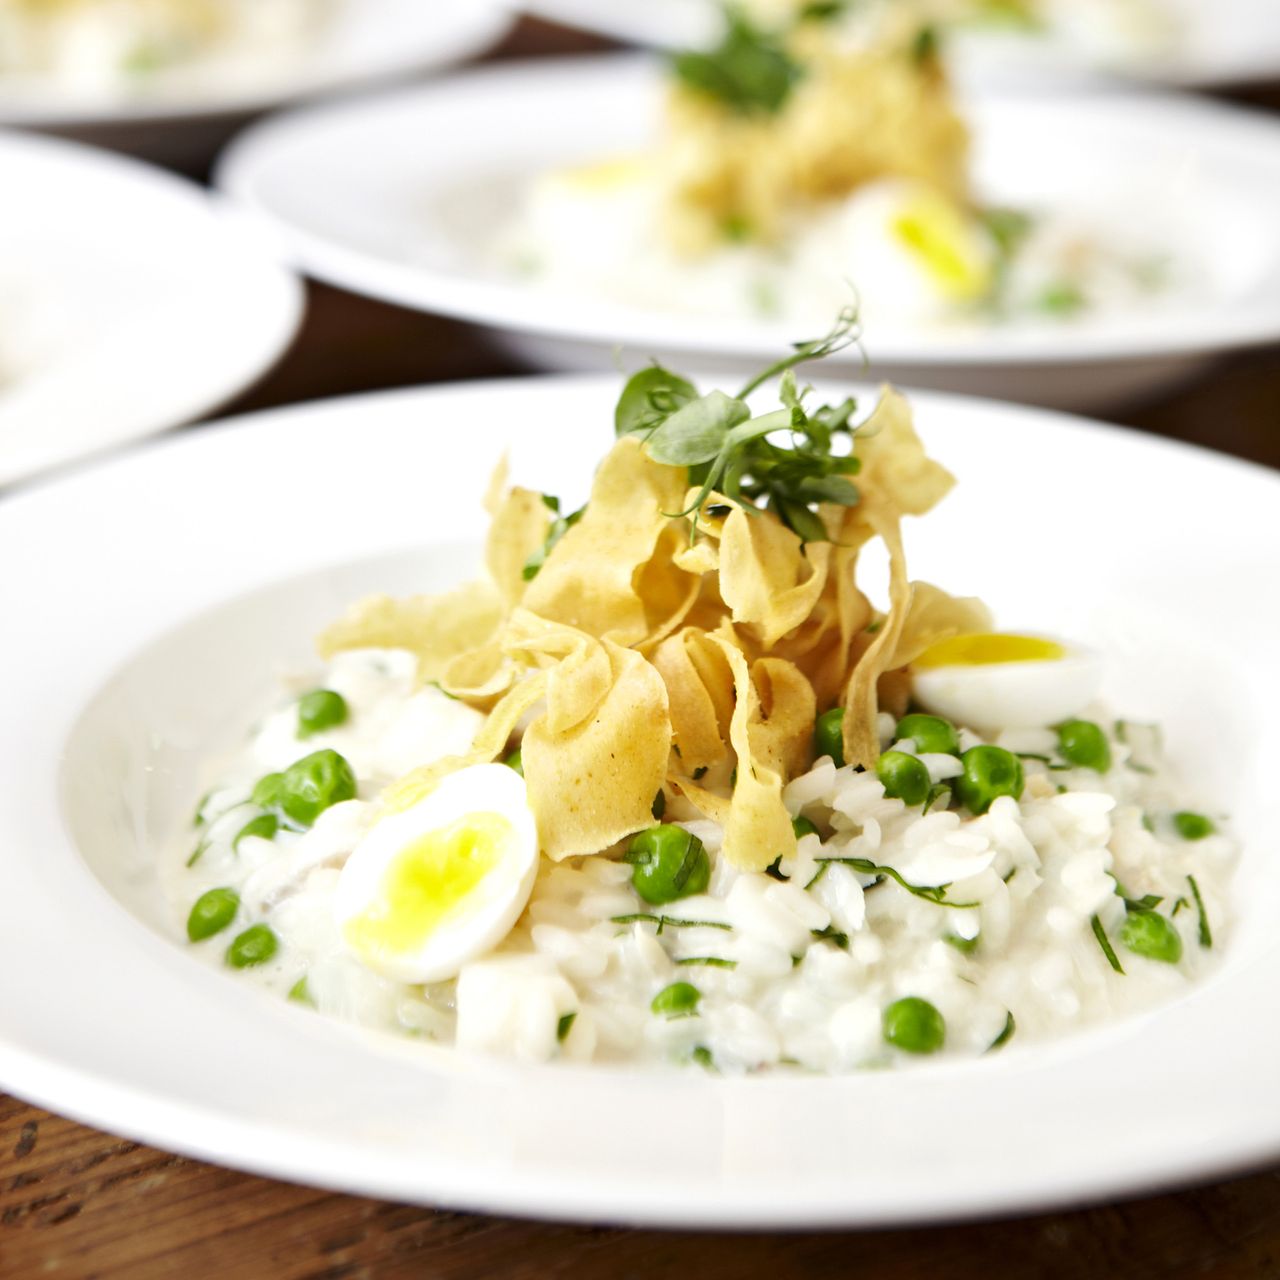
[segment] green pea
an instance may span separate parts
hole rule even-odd
[[[899,999],[885,1008],[882,1014],[882,1034],[885,1041],[907,1052],[915,1054],[930,1054],[942,1048],[945,1040],[945,1022],[940,1012],[929,1002],[921,998],[912,996]]]
[[[817,828],[813,822],[802,815],[792,819],[792,825],[793,831],[797,840],[807,835],[814,835],[819,834]]]
[[[1006,749],[990,745],[979,745],[966,750],[961,757],[964,773],[953,781],[957,792],[963,804],[975,814],[984,814],[996,798],[1007,796],[1017,799],[1021,796],[1024,785],[1024,776],[1021,761]]]
[[[284,777],[283,773],[275,772],[262,776],[255,785],[251,794],[251,803],[265,810],[275,809],[279,806]]]
[[[679,981],[669,985],[658,992],[651,1002],[652,1013],[670,1018],[695,1015],[701,995],[698,989],[688,982]]]
[[[1216,826],[1208,817],[1191,811],[1180,811],[1173,814],[1173,824],[1178,834],[1182,839],[1190,841],[1203,839],[1216,832]]]
[[[318,689],[305,694],[298,702],[298,723],[297,736],[304,739],[322,731],[345,723],[349,716],[349,709],[345,699],[337,692],[326,689]]]
[[[502,763],[513,770],[522,777],[524,776],[522,753],[521,749],[517,748],[507,755],[504,759]]]
[[[232,842],[233,850],[237,850],[241,841],[248,836],[254,836],[269,840],[273,839],[279,828],[279,821],[275,813],[262,813],[245,823],[237,833]]]
[[[272,929],[264,924],[255,924],[238,934],[230,945],[226,954],[226,962],[234,968],[252,967],[269,961],[275,954],[278,948],[278,939]]]
[[[877,764],[877,775],[884,787],[886,796],[900,799],[909,806],[922,805],[928,797],[931,786],[931,780],[926,766],[917,757],[903,752],[890,750],[881,754]]]
[[[1126,948],[1138,955],[1169,964],[1177,964],[1182,956],[1182,940],[1175,926],[1163,916],[1152,910],[1141,909],[1128,911],[1120,933],[1121,941]]]
[[[347,761],[332,749],[323,749],[294,762],[283,774],[280,786],[279,806],[290,819],[302,826],[309,827],[323,811],[337,803],[354,798],[356,794],[355,778]]]
[[[911,739],[915,744],[916,751],[920,753],[939,753],[957,756],[961,753],[957,731],[949,721],[940,717],[923,714],[910,714],[900,719],[895,729],[896,740]]]
[[[187,923],[187,935],[191,942],[201,941],[216,934],[228,926],[234,918],[241,902],[238,893],[230,888],[215,888],[207,891],[198,898],[191,909]]]
[[[1111,768],[1111,752],[1108,738],[1100,726],[1093,722],[1079,719],[1072,719],[1057,725],[1059,754],[1069,763],[1104,774]]]
[[[652,904],[662,904],[703,892],[709,883],[710,873],[709,859],[700,839],[678,825],[662,824],[643,830],[632,839],[624,860],[632,865],[632,885],[641,898]]]
[[[818,717],[815,723],[814,738],[815,756],[829,756],[839,768],[845,764],[843,749],[843,730],[844,708],[832,708]]]

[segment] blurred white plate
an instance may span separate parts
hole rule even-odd
[[[189,421],[233,396],[266,370],[289,344],[302,315],[303,289],[264,247],[260,231],[194,186],[150,167],[72,143],[0,132],[0,473],[0,487],[116,444]]]
[[[1110,74],[1188,88],[1252,83],[1280,78],[1280,7],[1270,0],[1162,0],[1179,29],[1170,48],[1145,52],[1107,49],[1102,33],[1018,34],[991,28],[953,37],[948,58],[953,73],[966,85],[1009,85],[1037,89],[1070,87]],[[525,0],[524,9],[538,16],[633,43],[661,47],[701,47],[715,40],[722,27],[717,0]]]
[[[1216,1177],[1280,1155],[1280,1023],[1269,1014],[1280,979],[1280,861],[1273,855],[1280,822],[1280,740],[1262,710],[1280,703],[1280,597],[1268,590],[1280,552],[1280,478],[1254,466],[1116,429],[1009,406],[919,395],[916,415],[925,443],[960,479],[939,511],[905,530],[913,573],[989,600],[999,615],[1079,638],[1108,654],[1109,699],[1130,714],[1162,719],[1174,761],[1230,811],[1244,846],[1221,967],[1186,998],[1142,1016],[1049,1044],[1013,1046],[994,1060],[937,1059],[900,1073],[724,1079],[699,1073],[511,1064],[345,1027],[272,997],[184,952],[159,898],[154,863],[161,844],[186,840],[202,764],[237,741],[269,695],[272,666],[306,660],[315,631],[363,592],[440,589],[476,569],[489,467],[508,448],[514,477],[577,501],[610,439],[618,378],[518,380],[392,393],[279,411],[160,443],[0,502],[0,546],[39,548],[38,556],[0,556],[0,668],[11,674],[0,729],[0,837],[5,869],[0,911],[0,1088],[111,1131],[247,1170],[398,1200],[556,1218],[744,1228],[869,1225],[1021,1212]]]
[[[130,85],[112,84],[75,88],[51,76],[0,74],[0,123],[31,126],[126,125],[255,113],[295,99],[418,71],[444,67],[477,53],[496,41],[511,23],[507,7],[498,0],[333,0],[333,12],[321,22],[315,38],[295,54],[270,63],[247,55],[238,71],[234,57],[208,68],[198,58]]]
[[[641,148],[656,135],[662,80],[646,59],[603,57],[484,68],[433,86],[298,112],[265,122],[242,135],[223,158],[219,186],[273,229],[290,260],[321,279],[386,300],[479,322],[518,337],[521,352],[552,367],[609,367],[616,344],[641,355],[755,364],[812,335],[751,315],[719,319],[556,292],[499,266],[493,244],[516,212],[524,185],[541,172]],[[1129,234],[1150,228],[1154,249],[1170,238],[1202,277],[1204,296],[1128,313],[1088,313],[1062,324],[876,328],[864,335],[874,374],[897,381],[1070,407],[1103,405],[1177,380],[1214,352],[1280,338],[1280,124],[1191,99],[1114,95],[1084,100],[981,98],[972,105],[978,193],[997,203],[1061,209]]]

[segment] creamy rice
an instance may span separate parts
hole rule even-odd
[[[395,650],[354,650],[297,682],[204,801],[198,859],[185,845],[164,868],[165,886],[179,922],[205,889],[231,886],[241,895],[235,927],[193,947],[220,965],[233,932],[257,921],[269,924],[281,943],[272,960],[239,975],[282,995],[302,989],[323,1014],[364,1025],[524,1058],[657,1063],[699,1061],[729,1074],[788,1065],[822,1072],[895,1065],[909,1059],[881,1038],[882,1010],[904,995],[925,998],[944,1015],[947,1054],[982,1055],[1012,1026],[1014,1043],[1045,1038],[1175,998],[1209,970],[1229,934],[1227,886],[1235,855],[1233,841],[1217,831],[1194,841],[1179,837],[1171,814],[1192,807],[1161,759],[1156,730],[1116,724],[1111,731],[1112,766],[1106,775],[1054,763],[1056,735],[1046,728],[987,739],[1023,755],[1028,785],[1020,802],[1003,796],[980,818],[945,810],[925,814],[885,795],[878,778],[822,759],[785,789],[787,808],[812,820],[825,836],[807,835],[771,875],[738,871],[719,859],[720,828],[670,803],[664,821],[679,821],[703,840],[713,867],[706,893],[651,907],[631,887],[631,867],[612,855],[541,862],[531,901],[512,932],[494,951],[465,965],[458,979],[424,986],[393,982],[367,971],[342,948],[331,903],[341,866],[373,820],[379,790],[409,768],[466,746],[483,717],[433,688],[416,688],[414,656]],[[343,754],[359,780],[358,798],[327,809],[309,831],[232,840],[257,810],[248,799],[257,778],[325,746]],[[1117,884],[1133,899],[1156,894],[1182,940],[1182,959],[1170,965],[1132,953],[1119,942],[1127,908]],[[319,684],[343,694],[351,711],[347,723],[302,740],[296,736],[296,695]],[[650,1011],[654,994],[681,979],[702,993],[696,1016],[668,1018]],[[960,773],[955,756],[923,756],[934,782]],[[856,859],[896,873],[915,893],[885,871],[863,874],[834,858]],[[1125,971],[1114,971],[1094,931],[1095,918]],[[894,721],[881,715],[882,747],[890,748]],[[984,740],[962,728],[961,749]]]

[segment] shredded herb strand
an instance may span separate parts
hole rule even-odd
[[[835,864],[848,866],[862,874],[891,878],[909,893],[940,906],[955,909],[970,909],[981,905],[976,902],[945,902],[945,894],[950,885],[930,886],[911,885],[895,868],[876,864],[868,859],[840,857],[817,859],[820,867]]]
[[[1190,886],[1198,914],[1198,937],[1200,945],[1207,949],[1213,946],[1212,936],[1207,915],[1199,889],[1194,876],[1188,875],[1187,879]]]
[[[1094,914],[1091,918],[1091,924],[1092,930],[1109,964],[1117,973],[1124,974],[1124,970],[1106,934],[1098,915]]]

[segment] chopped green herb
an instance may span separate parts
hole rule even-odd
[[[575,1020],[577,1016],[577,1011],[571,1011],[558,1018],[556,1036],[558,1042],[563,1043],[568,1036]]]
[[[690,1060],[708,1070],[712,1071],[716,1070],[712,1053],[706,1046],[696,1046],[692,1051],[690,1055]]]
[[[197,845],[186,861],[185,866],[189,868],[193,867],[200,859],[207,850],[209,843],[208,839],[202,839]]]
[[[923,807],[922,814],[928,814],[938,801],[943,801],[941,806],[944,810],[949,807],[952,792],[952,788],[944,782],[939,782],[931,787],[927,798]]]
[[[954,933],[944,935],[943,941],[962,954],[967,955],[972,954],[979,945],[980,935],[976,935],[970,938],[963,937]]]
[[[1092,930],[1109,964],[1117,973],[1124,974],[1124,970],[1106,934],[1098,915],[1094,914],[1091,918],[1091,924]]]
[[[232,840],[233,851],[238,851],[240,843],[244,838],[252,836],[271,841],[279,830],[279,818],[273,813],[262,813],[251,819],[243,825]]]
[[[1149,814],[1144,812],[1141,817],[1141,824],[1144,830],[1150,833],[1154,833],[1155,829],[1154,821]]]
[[[810,930],[814,940],[830,942],[840,949],[849,950],[849,939],[847,934],[837,930],[832,924],[820,929]]]
[[[524,776],[522,753],[521,749],[517,748],[511,752],[503,759],[502,763],[522,777]]]
[[[196,807],[193,815],[192,826],[197,829],[201,828],[205,825],[207,820],[204,813],[204,809],[212,795],[213,791],[206,791],[200,799]]]
[[[735,969],[738,962],[728,959],[707,956],[709,957],[688,957],[675,960],[676,966],[702,966]]]
[[[1202,948],[1212,948],[1213,942],[1207,915],[1199,889],[1194,876],[1188,875],[1188,880],[1197,909],[1199,922],[1198,927],[1198,939]]]
[[[846,865],[864,875],[886,876],[890,878],[911,894],[940,906],[955,909],[969,909],[980,905],[975,902],[952,903],[944,900],[948,885],[932,886],[917,886],[906,881],[893,867],[878,865],[868,859],[841,857],[817,859],[820,867],[832,864]]]
[[[990,1053],[1003,1047],[1012,1037],[1016,1030],[1016,1023],[1012,1011],[1007,1011],[1006,1021],[1002,1030],[985,1052]]]
[[[1176,918],[1180,911],[1190,906],[1190,900],[1183,896],[1179,896],[1173,904],[1170,914],[1170,918]]]
[[[684,919],[647,913],[630,913],[609,918],[612,923],[624,924],[637,923],[652,923],[657,925],[659,935],[665,928],[700,927],[732,931],[732,925],[721,922]]]

